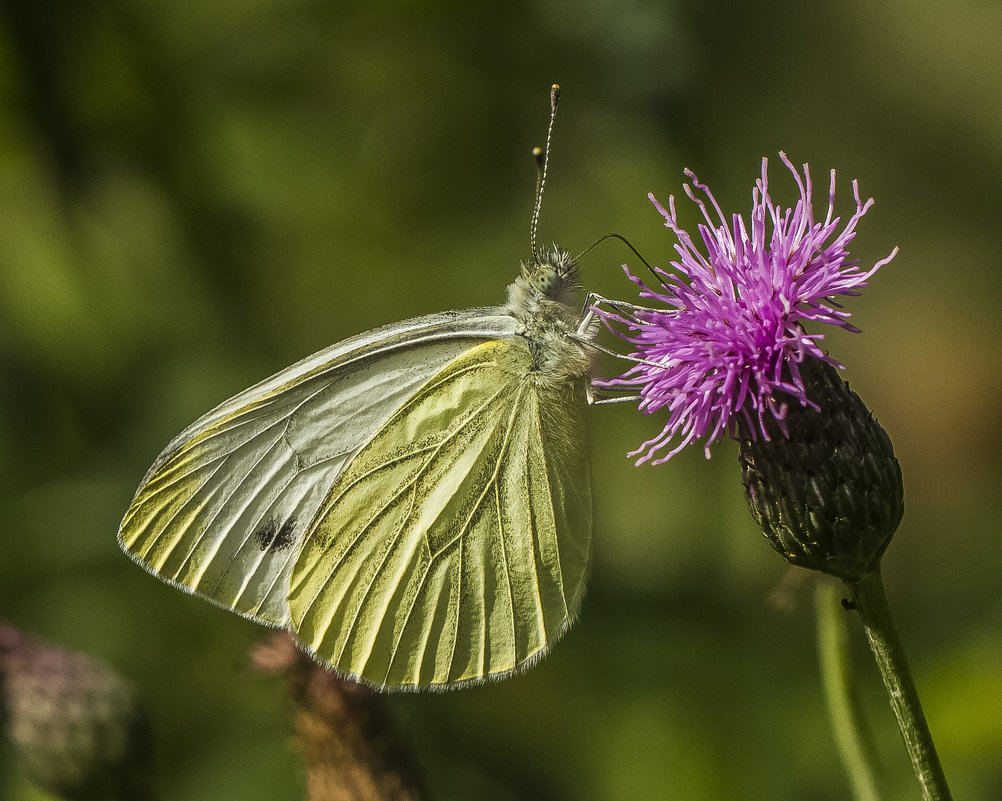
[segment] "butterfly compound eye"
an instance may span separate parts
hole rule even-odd
[[[562,279],[557,270],[554,266],[547,264],[543,264],[537,266],[530,276],[530,282],[534,288],[548,297],[554,297],[559,293],[562,283]]]

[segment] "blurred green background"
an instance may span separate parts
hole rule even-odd
[[[998,310],[1002,276],[1002,4],[870,1],[734,4],[711,0],[510,0],[504,3],[283,0],[6,1],[0,21],[0,616],[25,630],[105,658],[135,682],[153,718],[160,752],[158,785],[164,800],[301,798],[281,681],[248,672],[245,653],[266,631],[156,581],[118,552],[116,527],[147,467],[171,437],[217,402],[311,352],[362,329],[426,312],[499,302],[526,252],[534,170],[528,151],[544,138],[551,82],[564,88],[540,236],[578,252],[609,230],[625,234],[652,262],[668,263],[674,242],[645,197],[681,192],[683,167],[694,168],[727,210],[747,212],[763,154],[772,157],[774,194],[788,204],[796,197],[775,152],[810,163],[823,190],[829,167],[839,171],[840,211],[849,212],[853,177],[878,201],[861,225],[853,252],[868,266],[899,244],[901,253],[849,307],[864,334],[828,333],[825,341],[893,438],[905,477],[907,513],[884,561],[888,590],[954,793],[965,800],[1002,798],[1002,542],[997,521],[1002,471]],[[698,448],[659,468],[635,468],[624,454],[661,426],[624,406],[592,409],[597,526],[592,585],[579,623],[544,662],[520,678],[470,691],[389,699],[440,799],[844,799],[848,794],[819,695],[811,606],[813,579],[791,575],[755,529],[743,502],[733,442],[722,443],[708,462]],[[861,632],[853,626],[854,654],[888,799],[916,799],[917,790]],[[611,296],[632,296],[619,265],[632,255],[612,241],[582,259],[587,287]],[[6,754],[0,756],[0,798],[38,799]]]

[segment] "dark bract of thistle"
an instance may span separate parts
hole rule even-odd
[[[738,425],[739,459],[748,508],[771,544],[790,564],[831,574],[852,583],[876,571],[905,510],[902,475],[889,436],[832,365],[809,359],[801,368],[808,394],[815,400],[819,408],[792,406],[785,420],[787,435],[768,439],[751,437],[744,420]]]
[[[820,348],[821,333],[808,334],[803,324],[814,321],[857,332],[837,298],[857,295],[875,272],[895,255],[896,250],[866,271],[847,251],[860,221],[874,201],[862,201],[855,180],[852,184],[856,210],[844,225],[834,214],[835,172],[831,172],[827,214],[817,221],[812,208],[812,181],[806,164],[801,175],[783,153],[779,154],[799,187],[800,198],[792,208],[778,207],[769,195],[766,158],[756,186],[749,220],[735,213],[729,223],[711,192],[688,170],[687,195],[699,208],[705,221],[697,227],[702,247],[679,225],[673,195],[666,210],[651,194],[650,198],[678,240],[670,270],[653,267],[661,283],[653,287],[625,268],[630,279],[640,286],[640,297],[657,302],[660,307],[597,312],[632,346],[636,364],[621,376],[595,385],[637,391],[641,412],[668,411],[668,420],[662,432],[631,453],[641,462],[662,463],[688,445],[702,440],[707,448],[725,434],[734,435],[738,414],[767,440],[766,419],[775,419],[783,433],[787,406],[792,398],[802,406],[817,407],[806,394],[799,366],[809,356],[836,365]]]

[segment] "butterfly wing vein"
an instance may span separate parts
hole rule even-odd
[[[561,390],[541,388],[528,375],[532,359],[528,347],[512,339],[480,344],[452,362],[404,404],[350,462],[322,502],[293,571],[289,596],[294,630],[319,656],[341,671],[381,686],[437,686],[506,675],[541,655],[565,629],[580,603],[590,549],[590,486],[580,412],[583,405],[583,383]],[[543,414],[543,408],[558,400],[559,414]]]
[[[486,339],[510,335],[515,322],[500,309],[473,309],[418,318],[373,331],[331,346],[222,404],[176,437],[154,464],[141,485],[123,521],[119,536],[123,548],[138,562],[167,581],[259,621],[286,626],[290,619],[287,592],[293,567],[306,529],[337,476],[355,453],[407,399],[455,357]]]

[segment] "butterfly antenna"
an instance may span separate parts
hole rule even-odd
[[[533,148],[533,154],[537,167],[537,177],[534,207],[530,227],[530,250],[534,260],[537,256],[537,231],[541,207],[542,198],[545,185],[554,122],[560,94],[560,88],[558,84],[553,84],[550,93],[551,108],[549,124],[546,139],[545,150],[538,147]]]
[[[630,241],[623,236],[617,233],[608,233],[597,240],[574,258],[577,261],[588,252],[599,244],[608,239],[613,238],[618,240],[625,244],[637,257],[654,277],[663,285],[664,283],[663,279],[633,245]]]

